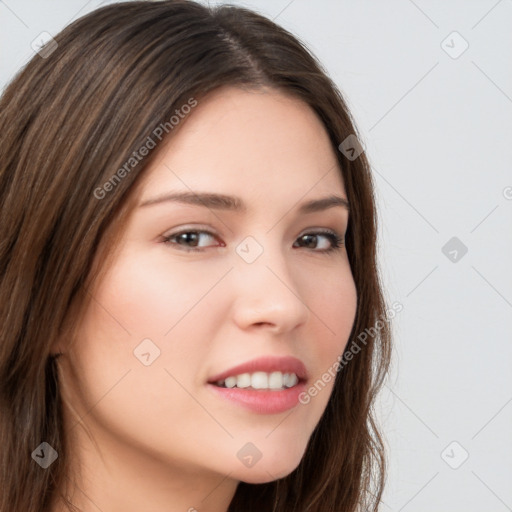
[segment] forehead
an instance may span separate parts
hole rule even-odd
[[[143,186],[143,197],[171,190],[205,190],[257,197],[273,195],[298,200],[310,190],[317,193],[344,192],[340,168],[335,151],[323,124],[317,115],[306,103],[272,89],[249,91],[231,87],[225,87],[217,90],[198,101],[197,106],[181,121],[182,125],[158,149],[160,153],[146,171]]]

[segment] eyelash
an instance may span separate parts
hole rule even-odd
[[[335,231],[327,230],[323,230],[321,231],[308,232],[301,235],[298,239],[308,236],[315,235],[315,236],[320,235],[324,236],[330,240],[332,245],[329,249],[318,250],[312,249],[312,252],[316,252],[325,254],[329,254],[341,250],[344,244],[344,240]],[[180,244],[172,241],[181,235],[193,233],[198,234],[206,234],[216,238],[214,234],[205,230],[191,230],[184,230],[170,235],[164,236],[163,243],[167,245],[174,245],[179,246]],[[201,248],[185,247],[182,246],[177,249],[187,252],[204,252],[206,247]]]

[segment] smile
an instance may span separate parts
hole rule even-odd
[[[296,407],[299,403],[299,396],[305,390],[309,377],[305,366],[299,359],[289,356],[284,357],[264,356],[238,365],[213,376],[208,379],[207,386],[214,394],[226,403],[243,408],[258,414],[279,414]]]

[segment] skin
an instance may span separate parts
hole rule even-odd
[[[90,292],[94,298],[76,332],[75,343],[54,347],[63,352],[59,362],[69,446],[75,463],[76,486],[65,491],[82,511],[225,512],[240,481],[259,484],[283,477],[296,469],[332,392],[333,380],[306,405],[278,414],[256,414],[217,396],[205,385],[208,378],[241,363],[266,355],[298,357],[308,367],[310,386],[330,368],[347,343],[356,313],[357,296],[345,246],[330,253],[321,252],[332,244],[323,234],[309,245],[302,235],[326,228],[344,236],[350,213],[341,206],[299,216],[296,209],[305,201],[332,195],[346,196],[336,156],[321,121],[305,103],[272,90],[247,91],[226,86],[203,98],[169,140],[159,148],[159,156],[147,169],[140,189],[139,204],[172,191],[214,192],[238,196],[248,205],[245,213],[167,202],[136,208],[130,215],[112,264]],[[163,237],[184,230],[208,230],[197,241],[203,252],[186,252],[186,242],[164,243]],[[250,265],[234,250],[249,235],[263,247],[263,254]],[[134,349],[147,337],[159,348],[161,354],[147,367],[134,356]],[[250,469],[237,458],[237,452],[250,441],[263,455]],[[57,503],[51,511],[62,510]]]

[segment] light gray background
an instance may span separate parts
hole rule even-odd
[[[315,52],[343,92],[361,130],[364,146],[373,166],[380,213],[380,257],[388,300],[401,302],[404,308],[394,322],[396,348],[393,371],[378,404],[390,454],[390,472],[381,512],[493,512],[512,511],[512,172],[512,0],[423,1],[419,0],[359,1],[256,0],[236,3],[260,11],[296,34]],[[0,0],[0,86],[4,85],[33,53],[30,44],[43,30],[55,34],[73,19],[109,2],[78,0]],[[441,248],[454,236],[469,249],[462,258],[460,250],[446,257]],[[465,40],[470,47],[459,56]],[[467,451],[469,458],[460,465]]]

